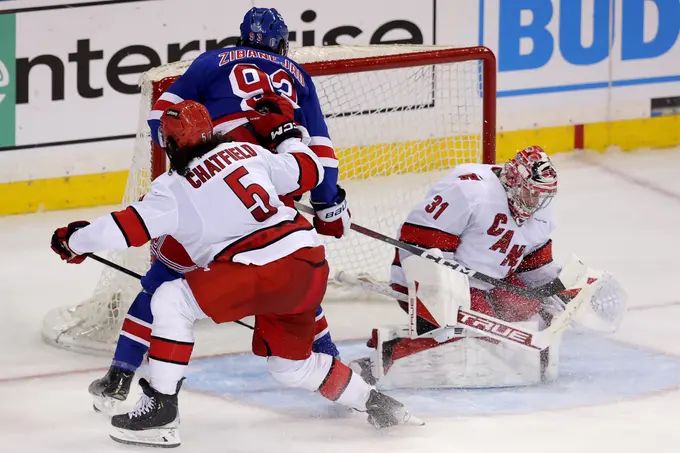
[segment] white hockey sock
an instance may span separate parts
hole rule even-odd
[[[183,376],[190,359],[194,344],[193,325],[196,320],[206,317],[195,302],[185,279],[179,279],[164,283],[157,289],[152,298],[151,305],[152,313],[154,318],[149,353],[150,382],[153,388],[164,394],[175,394],[177,390],[177,384]]]
[[[366,409],[365,404],[371,389],[363,380],[343,363],[327,354],[314,353],[305,360],[291,360],[278,357],[268,357],[268,367],[271,374],[278,382],[290,387],[302,388],[312,391],[318,390],[325,398],[362,411]]]

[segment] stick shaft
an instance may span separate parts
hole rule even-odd
[[[135,278],[141,280],[142,276],[133,271],[119,265],[106,259],[92,253],[88,253],[87,256],[92,259],[126,274]]]
[[[92,253],[88,253],[87,256],[92,259],[119,271],[130,276],[140,280],[143,276],[133,271],[126,268],[106,259]],[[254,331],[254,327],[246,323],[237,320],[232,322],[248,328]]]
[[[539,288],[534,289],[521,287],[489,276],[466,267],[457,262],[434,255],[419,247],[409,244],[403,242],[368,228],[352,222],[350,228],[359,233],[386,243],[408,252],[436,262],[453,270],[464,274],[471,278],[490,284],[496,287],[502,288],[525,297],[539,299],[553,295],[565,289],[560,280],[556,279],[545,285]],[[295,204],[297,209],[308,214],[314,214],[313,208],[297,202]]]

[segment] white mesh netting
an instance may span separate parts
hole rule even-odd
[[[407,213],[422,197],[430,184],[439,178],[442,171],[462,162],[481,162],[483,145],[482,70],[480,61],[473,57],[467,62],[431,63],[382,70],[380,58],[370,61],[371,71],[347,72],[337,65],[337,74],[318,76],[310,69],[340,164],[340,182],[346,190],[353,221],[393,237]],[[132,278],[108,268],[103,271],[93,296],[77,306],[50,311],[44,322],[42,335],[49,341],[65,347],[84,350],[108,350],[113,348],[122,319],[141,286]],[[148,189],[151,179],[152,152],[146,118],[159,81],[182,73],[190,62],[178,62],[150,70],[142,78],[142,98],[136,144],[123,204],[139,199]],[[370,274],[375,280],[387,280],[393,247],[353,232],[341,240],[325,240],[332,274],[342,271],[358,274]],[[429,55],[443,48],[420,46],[381,46],[351,47],[336,47],[291,49],[291,57],[302,64],[417,52]],[[110,260],[143,274],[149,265],[148,247],[108,255]],[[328,295],[338,294],[338,285],[334,284]]]

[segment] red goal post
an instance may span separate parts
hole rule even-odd
[[[293,48],[290,56],[312,76],[340,165],[340,182],[346,190],[352,216],[359,223],[388,235],[395,235],[398,226],[431,184],[449,168],[464,162],[495,163],[496,85],[496,63],[494,54],[486,47],[464,47],[393,45],[387,46],[345,46]],[[64,347],[83,350],[107,350],[112,349],[127,309],[140,288],[137,281],[110,269],[104,269],[92,298],[75,306],[53,310],[44,320],[42,334],[47,341]],[[188,66],[189,60],[160,66],[145,73],[141,81],[142,93],[136,142],[123,204],[135,201],[147,191],[152,179],[167,170],[165,153],[151,142],[146,119],[153,103]],[[369,274],[374,279],[386,281],[393,252],[389,247],[353,233],[341,240],[325,240],[332,272],[343,271],[355,274]],[[149,249],[142,248],[109,255],[110,259],[143,274],[149,266]]]

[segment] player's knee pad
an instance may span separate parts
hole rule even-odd
[[[155,292],[151,300],[151,309],[154,319],[153,324],[152,335],[164,338],[171,338],[180,341],[188,341],[193,342],[193,325],[196,320],[202,318],[195,310],[192,304],[190,290],[184,279],[179,279],[163,283]]]
[[[333,359],[330,355],[317,353],[312,353],[306,360],[292,360],[274,356],[270,356],[267,361],[269,371],[273,378],[280,383],[289,387],[302,388],[312,391],[316,391],[319,387],[327,375],[332,363]]]

